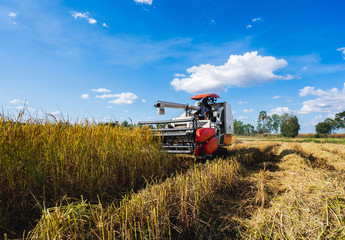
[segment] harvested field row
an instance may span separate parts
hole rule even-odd
[[[31,237],[43,236],[47,239],[54,237],[61,238],[79,236],[87,238],[118,237],[131,239],[144,238],[201,239],[205,238],[220,239],[228,238],[235,239],[267,239],[295,238],[342,237],[344,233],[344,210],[345,198],[343,186],[344,180],[341,176],[339,171],[326,168],[322,165],[312,166],[310,158],[304,149],[297,151],[295,144],[281,143],[246,143],[235,145],[229,148],[229,158],[196,166],[185,174],[180,175],[161,184],[152,186],[125,199],[119,207],[114,206],[106,207],[100,205],[96,207],[83,203],[87,210],[84,216],[88,216],[87,227],[80,228],[75,221],[71,221],[72,226],[65,226],[66,212],[73,212],[69,208],[63,207],[46,210],[40,222],[32,233]],[[81,206],[68,205],[71,208]],[[49,235],[51,232],[60,235]],[[315,156],[316,161],[322,161]],[[52,230],[49,226],[57,228]],[[61,231],[57,229],[66,229]]]
[[[114,238],[131,239],[167,239],[199,239],[209,236],[218,236],[217,232],[224,222],[219,219],[219,212],[224,213],[224,207],[231,203],[232,196],[237,183],[239,166],[236,161],[226,161],[220,160],[203,165],[196,165],[186,173],[168,180],[161,184],[150,186],[137,194],[127,197],[117,206],[104,207],[100,205],[91,205],[84,202],[45,210],[41,220],[29,236],[33,239],[39,238],[50,239],[70,239],[74,238],[91,239],[110,239]]]
[[[329,148],[333,149],[337,147],[342,149],[342,146],[322,146],[326,151],[319,152],[320,145],[314,144],[303,144],[281,143],[281,147],[277,153],[277,165],[280,171],[267,171],[251,175],[258,182],[264,182],[263,187],[265,196],[269,203],[253,212],[251,218],[241,220],[243,231],[240,236],[247,239],[331,239],[337,238],[342,239],[345,237],[344,224],[345,216],[344,165],[340,165],[339,162],[344,162],[344,158],[340,156],[336,156],[336,161],[333,161],[327,153]]]

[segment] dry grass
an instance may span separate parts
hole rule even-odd
[[[66,207],[62,206],[45,210],[40,221],[34,230],[30,233],[29,238],[58,239],[74,238],[93,239],[109,239],[113,238],[130,239],[198,239],[209,238],[214,239],[235,238],[240,237],[238,229],[240,228],[237,217],[248,217],[250,212],[255,208],[267,205],[268,201],[265,190],[265,172],[260,170],[261,180],[257,185],[254,181],[245,180],[247,174],[244,166],[258,166],[266,161],[273,161],[272,155],[277,149],[277,145],[266,144],[258,147],[246,148],[239,146],[232,147],[234,154],[227,159],[222,159],[204,164],[196,165],[187,172],[167,180],[161,184],[151,185],[137,194],[128,195],[119,205],[114,204],[109,207],[101,205],[91,205],[83,202],[78,205],[71,204]],[[249,192],[243,186],[250,188]],[[237,160],[241,162],[242,166],[238,164]]]
[[[212,209],[222,202],[226,202],[235,187],[237,180],[238,165],[236,161],[228,161],[220,160],[202,165],[196,165],[185,174],[181,174],[160,184],[150,186],[137,194],[125,197],[119,206],[105,207],[101,205],[91,205],[84,202],[45,210],[39,223],[30,234],[30,238],[57,239],[116,239],[198,239],[217,235],[217,219],[212,218]]]
[[[285,144],[282,145],[279,155],[281,159],[278,164],[279,171],[271,172],[267,172],[267,179],[266,184],[269,191],[274,193],[271,198],[270,206],[266,208],[260,208],[252,213],[252,218],[243,220],[244,231],[242,233],[242,237],[248,239],[343,239],[345,236],[345,196],[344,185],[345,181],[343,173],[344,168],[340,169],[333,165],[331,159],[324,160],[328,157],[324,151],[319,150],[316,144]],[[316,161],[320,164],[314,164],[310,161]]]
[[[27,224],[34,219],[40,219],[24,238],[31,239],[300,239],[345,239],[345,151],[343,145],[304,142],[260,141],[253,139],[249,142],[243,140],[228,147],[228,157],[194,165],[194,158],[166,155],[161,149],[159,141],[153,138],[147,129],[100,126],[86,123],[71,125],[62,123],[40,122],[15,123],[2,120],[0,126],[0,183],[1,231],[16,237],[21,236],[19,224]]]
[[[154,139],[147,128],[126,128],[119,126],[100,126],[86,122],[72,125],[61,122],[41,122],[29,120],[25,123],[17,123],[3,117],[0,121],[0,232],[6,232],[11,236],[15,237],[17,233],[31,227],[34,219],[39,217],[44,206],[53,206],[65,196],[78,200],[82,196],[90,202],[104,201],[109,202],[121,198],[123,194],[140,189],[148,182],[168,177],[176,171],[184,168],[184,159],[166,155],[160,146],[159,140]]]

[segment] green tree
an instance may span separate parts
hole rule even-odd
[[[282,136],[287,137],[296,137],[298,134],[299,129],[300,131],[300,125],[299,125],[297,116],[286,114],[285,113],[282,117],[280,129]]]
[[[254,134],[255,129],[253,125],[249,124],[247,124],[243,126],[244,128],[244,134],[246,135],[250,135]]]
[[[337,125],[336,121],[330,118],[328,118],[323,121],[324,122],[320,122],[315,126],[315,130],[317,134],[329,134],[333,132],[337,127]]]
[[[238,135],[252,135],[254,132],[254,126],[250,124],[245,124],[241,121],[239,121],[235,119],[234,122],[234,133]]]
[[[257,127],[257,128],[260,133],[267,133],[271,132],[272,128],[272,119],[269,115],[268,116],[266,111],[260,111],[257,122],[258,122]]]
[[[125,120],[121,123],[121,126],[126,127],[130,126],[129,125],[129,122]]]
[[[335,126],[338,130],[338,128],[342,128],[345,129],[345,111],[338,113],[335,115]]]
[[[277,114],[273,114],[271,118],[272,118],[272,129],[275,131],[276,135],[279,131],[281,123],[281,117],[278,115]]]
[[[238,135],[244,135],[243,122],[241,121],[239,121],[235,119],[234,122],[234,133]]]

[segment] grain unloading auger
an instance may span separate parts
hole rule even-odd
[[[191,97],[191,99],[196,100],[206,99],[212,109],[208,120],[195,117],[192,112],[199,109],[201,102],[199,102],[195,105],[182,104],[163,101],[159,101],[154,106],[158,109],[158,114],[163,115],[165,114],[165,107],[183,109],[184,113],[179,117],[170,120],[154,121],[143,121],[139,122],[139,126],[147,125],[151,125],[153,133],[160,137],[161,135],[165,150],[169,153],[178,154],[194,154],[198,157],[201,157],[214,154],[218,150],[227,145],[230,145],[233,132],[233,119],[231,107],[228,103],[224,102],[216,103],[217,99],[220,98],[217,94],[212,93],[210,94],[202,94]]]

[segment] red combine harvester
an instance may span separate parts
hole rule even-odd
[[[171,108],[184,109],[184,113],[180,117],[169,120],[157,121],[143,121],[139,122],[139,125],[151,125],[154,133],[162,137],[163,144],[168,153],[179,154],[194,154],[198,157],[205,157],[213,154],[224,146],[232,144],[231,142],[233,131],[233,117],[231,107],[228,103],[224,102],[217,103],[217,101],[220,97],[217,94],[212,93],[193,96],[191,99],[199,101],[202,100],[202,102],[198,102],[194,105],[182,104],[163,101],[159,101],[154,106],[158,109],[158,114],[163,115],[165,114],[165,108],[167,107]],[[195,113],[200,111],[201,105],[206,105],[209,110],[207,116],[196,116]]]

